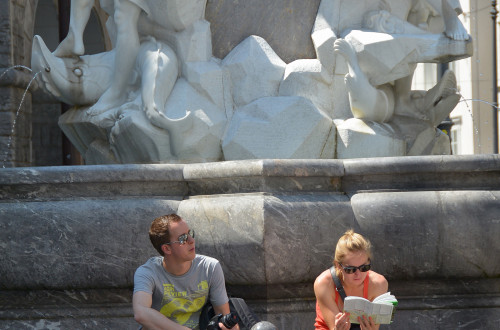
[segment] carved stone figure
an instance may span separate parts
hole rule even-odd
[[[40,38],[34,37],[32,64],[49,93],[75,107],[60,117],[59,124],[84,157],[87,164],[111,163],[190,162],[259,158],[336,158],[433,154],[449,153],[449,139],[435,128],[459,102],[454,75],[450,71],[431,91],[411,91],[411,80],[417,63],[448,61],[469,57],[472,53],[472,42],[456,15],[461,12],[458,0],[361,0],[354,2],[346,0],[322,0],[311,35],[317,57],[284,63],[264,39],[250,35],[221,60],[212,56],[210,25],[204,18],[205,0],[131,0],[121,1],[101,0],[101,6],[111,14],[107,27],[115,47],[109,52],[85,56],[82,38],[93,0],[73,1],[69,34],[52,54]]]
[[[349,95],[352,113],[354,117],[379,122],[387,122],[395,112],[394,106],[398,106],[399,113],[405,112],[411,115],[415,110],[409,101],[411,82],[416,65],[420,62],[436,61],[443,56],[451,56],[449,49],[440,50],[437,46],[428,51],[429,44],[433,43],[432,36],[420,29],[429,27],[428,23],[431,16],[438,16],[438,11],[427,1],[421,0],[395,3],[395,12],[391,14],[391,5],[388,0],[384,0],[381,4],[384,9],[370,12],[365,15],[363,22],[363,27],[369,30],[355,30],[348,33],[345,39],[336,39],[334,46],[335,52],[342,55],[347,62],[349,71],[345,79]],[[441,9],[444,25],[444,33],[451,39],[460,41],[470,39],[468,35],[460,21],[456,18],[456,13],[462,13],[459,2],[454,1],[455,9],[449,4],[450,0],[442,0]],[[365,71],[360,68],[354,45],[363,45],[363,49],[360,53],[370,53],[371,57],[365,59]],[[373,46],[374,50],[370,52],[370,45],[381,45],[390,51],[403,54],[399,57],[382,51],[382,47]],[[398,39],[396,43],[386,37],[386,33]],[[382,58],[377,62],[385,62],[374,66],[377,57]],[[411,21],[413,25],[400,19],[399,16]],[[370,36],[362,38],[366,32]],[[370,38],[369,44],[363,41]],[[452,94],[449,90],[445,90],[448,95]],[[430,111],[431,107],[427,107],[425,111]],[[395,93],[399,100],[395,101]]]

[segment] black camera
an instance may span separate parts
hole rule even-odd
[[[238,317],[237,313],[233,312],[230,313],[225,315],[220,314],[216,315],[210,319],[210,321],[207,326],[207,330],[221,330],[220,326],[219,328],[219,323],[222,323],[226,328],[230,329],[234,327],[239,321],[239,317]]]

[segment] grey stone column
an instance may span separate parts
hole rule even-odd
[[[32,0],[25,1],[20,0],[16,1],[0,1],[0,75],[4,74],[0,80],[0,166],[11,167],[32,165],[31,130],[31,91],[27,92],[22,103],[23,96],[31,78],[29,73],[26,69],[5,71],[15,65],[30,66],[32,34],[36,1]]]

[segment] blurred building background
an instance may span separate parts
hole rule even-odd
[[[498,39],[498,18],[494,25],[491,13],[493,1],[481,0],[460,0],[464,13],[459,16],[464,25],[472,37],[474,44],[474,55],[470,58],[449,63],[448,68],[454,72],[457,79],[458,91],[461,95],[461,100],[449,117],[453,124],[449,133],[451,140],[453,154],[479,154],[494,153],[494,130],[499,124],[493,122],[494,109],[492,105],[493,99],[493,81],[494,77],[493,62],[493,47],[497,45],[493,44],[493,25],[496,29]],[[419,64],[415,73],[413,83],[413,89],[427,90],[433,87],[442,73],[442,66],[435,64]]]

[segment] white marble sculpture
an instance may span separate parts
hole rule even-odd
[[[361,30],[349,30],[343,39],[336,39],[334,47],[337,53],[342,54],[348,65],[348,73],[345,78],[351,104],[352,114],[356,118],[378,122],[391,122],[386,125],[389,131],[406,132],[402,134],[393,134],[395,140],[403,140],[406,144],[405,156],[439,152],[449,153],[449,140],[434,128],[450,113],[458,101],[455,77],[451,72],[446,73],[436,87],[429,91],[411,91],[411,82],[416,64],[422,62],[437,62],[445,58],[460,58],[471,53],[467,47],[471,44],[466,42],[469,37],[456,15],[461,12],[460,4],[456,1],[444,0],[435,4],[429,1],[418,1],[398,2],[387,0],[382,2],[382,8],[364,14]],[[440,33],[432,33],[431,27],[437,24],[430,21],[438,16],[447,39]],[[373,135],[360,132],[358,138],[369,141]],[[407,130],[410,126],[405,117],[414,118],[413,130]],[[353,126],[352,131],[358,130]],[[414,126],[419,125],[419,130]]]
[[[452,0],[322,0],[311,35],[318,59],[302,59],[286,64],[262,37],[248,36],[223,59],[212,57],[210,25],[204,20],[205,0],[101,0],[101,6],[111,15],[106,27],[115,44],[112,50],[101,54],[84,55],[82,36],[94,0],[73,1],[69,34],[52,54],[39,36],[34,37],[32,63],[33,70],[42,71],[41,80],[48,91],[61,100],[76,106],[59,118],[60,126],[83,155],[87,164],[111,163],[192,162],[258,158],[339,158],[436,154],[449,153],[449,139],[436,128],[455,106],[459,99],[453,72],[447,72],[436,86],[428,91],[411,91],[411,80],[417,63],[449,61],[472,56],[472,41],[457,17],[461,11],[459,2]]]

